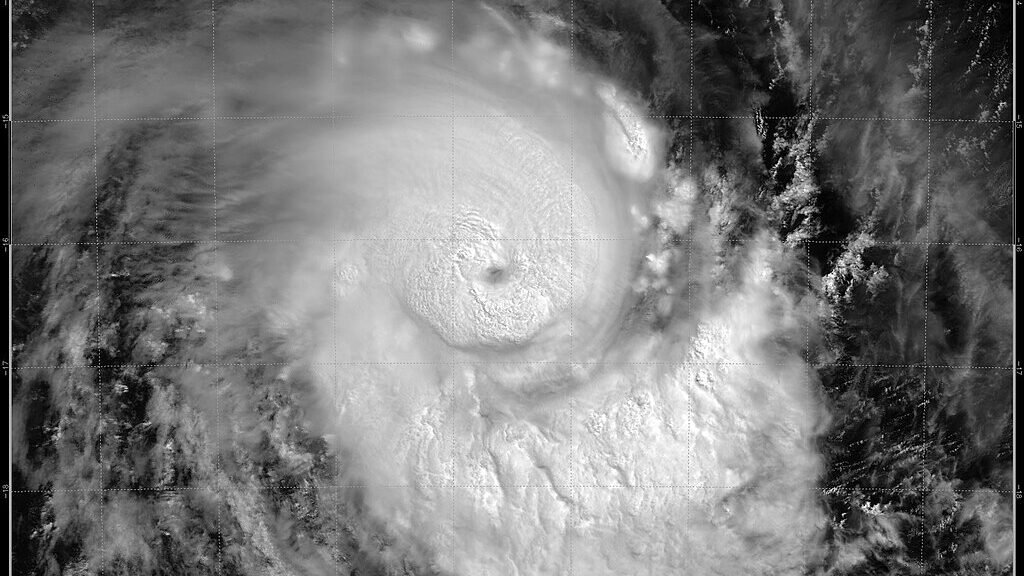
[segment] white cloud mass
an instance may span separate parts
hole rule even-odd
[[[379,121],[339,121],[312,140],[280,134],[279,158],[262,179],[248,172],[237,194],[258,199],[290,165],[310,183],[293,193],[291,210],[256,225],[275,238],[307,233],[346,236],[353,241],[305,246],[280,255],[261,246],[257,259],[248,245],[227,251],[227,267],[252,275],[240,280],[243,301],[265,309],[285,347],[313,368],[322,405],[323,424],[346,464],[343,484],[358,486],[367,520],[395,538],[382,559],[397,566],[410,557],[451,574],[551,574],[572,568],[576,573],[797,574],[815,556],[825,521],[814,486],[821,467],[814,442],[826,419],[800,351],[810,310],[786,285],[803,274],[796,258],[765,233],[733,247],[719,236],[728,207],[704,205],[694,199],[695,173],[663,169],[661,135],[639,104],[604,78],[570,62],[567,50],[540,31],[524,31],[485,10],[472,19],[472,31],[450,47],[443,30],[393,19],[338,34],[338,107],[381,114]],[[651,331],[636,312],[638,300],[659,292],[676,319],[662,331]],[[659,244],[669,231],[689,235],[691,248]],[[253,132],[220,149],[221,155],[241,155]],[[683,266],[687,277],[673,289],[664,275]],[[651,214],[672,214],[655,228]]]

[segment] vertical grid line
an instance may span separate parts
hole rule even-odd
[[[922,406],[921,442],[927,437],[927,417],[930,400],[928,385],[928,354],[929,350],[928,325],[928,317],[930,312],[929,293],[929,259],[931,247],[928,243],[931,239],[931,192],[932,182],[931,177],[932,149],[932,88],[934,73],[934,61],[936,25],[933,0],[929,0],[927,7],[927,25],[925,43],[927,52],[926,109],[925,217],[924,230],[925,235],[924,254],[924,284],[923,299],[924,309],[923,332],[923,374],[922,383],[924,402]],[[920,494],[918,563],[921,571],[925,572],[925,528],[926,506],[925,502],[926,486],[922,485]]]
[[[695,122],[694,117],[695,101],[695,4],[697,0],[689,0],[689,59],[688,148],[687,152],[688,176],[696,187],[696,178],[694,166],[695,140]],[[692,368],[688,367],[685,372],[686,376],[685,382],[687,387],[686,400],[686,432],[685,485],[691,485],[694,476],[692,471],[694,446],[693,421],[694,423],[692,390],[691,383]],[[687,323],[693,323],[693,295],[692,291],[693,265],[693,235],[691,229],[686,246],[687,316]],[[683,523],[685,527],[686,518],[684,517]]]
[[[932,81],[933,77],[934,29],[936,24],[934,19],[933,2],[929,1],[928,6],[928,25],[925,39],[927,52],[927,85],[926,89],[927,109],[926,136],[925,215],[924,230],[925,236],[924,253],[924,312],[923,333],[924,337],[923,348],[923,364],[928,365],[928,319],[930,307],[929,300],[929,265],[931,230],[931,202],[932,124],[930,120],[932,113]]]
[[[336,45],[335,0],[329,0],[330,10],[329,52],[327,61],[329,70],[330,87],[328,96],[331,108],[331,128],[333,133],[337,128],[337,68],[335,63],[336,53]],[[332,360],[335,365],[331,367],[332,401],[331,411],[338,411],[340,392],[340,366],[338,356],[338,296],[336,288],[330,292],[332,321]],[[335,525],[340,519],[341,488],[336,486],[327,488],[331,496],[329,500],[333,503]],[[332,268],[331,266],[332,282],[337,282],[340,263],[338,257],[337,242],[331,241]],[[332,180],[337,181],[337,152],[336,139],[331,137],[330,162]],[[338,529],[336,548],[335,575],[341,576],[342,531]],[[337,479],[340,473],[336,466],[332,466],[331,475],[331,482],[341,484]],[[335,231],[332,227],[331,234],[336,238]]]
[[[211,52],[211,68],[210,72],[211,90],[211,105],[213,117],[211,135],[212,144],[211,148],[212,170],[211,178],[213,223],[213,253],[216,257],[219,247],[217,177],[217,119],[216,70],[216,0],[210,0]],[[211,306],[212,338],[212,349],[216,358],[221,359],[218,316],[220,303],[220,280],[216,277],[213,282],[213,306]],[[222,506],[218,502],[215,516],[217,539],[217,566],[223,573],[223,547],[225,538],[223,531]],[[214,391],[215,407],[215,424],[220,434],[222,423],[222,410],[220,398],[222,385],[219,379],[214,379],[217,387]],[[222,466],[219,455],[216,460],[215,471],[219,476]]]
[[[814,97],[815,66],[814,57],[814,33],[815,5],[814,0],[810,0],[809,9],[808,38],[809,53],[808,70],[808,88],[807,99],[809,109]]]
[[[817,302],[814,298],[816,292],[812,272],[810,250],[810,245],[805,242],[804,247],[805,254],[804,257],[806,288],[808,292],[808,302]],[[804,360],[809,370],[814,365],[812,361],[811,338],[811,322],[817,320],[817,308],[815,307],[812,311],[810,318],[805,320]]]
[[[920,500],[919,504],[920,508],[919,517],[919,541],[918,560],[921,573],[926,573],[924,554],[925,547],[926,525],[926,499],[928,492],[923,485],[919,496]],[[923,400],[920,407],[921,413],[921,441],[927,438],[927,429],[928,416],[932,400],[932,396],[928,380],[928,367],[922,369],[922,381],[921,385]],[[922,474],[922,478],[926,477]]]
[[[806,101],[808,110],[813,110],[813,103],[815,99],[814,87],[816,75],[815,70],[814,33],[815,11],[815,0],[810,0],[809,4],[808,25],[808,63],[807,68],[808,72]],[[816,313],[804,319],[804,360],[809,372],[813,370],[811,344],[811,322],[817,319]],[[810,297],[814,295],[815,291],[812,279],[810,244],[805,238],[804,243],[804,258],[806,289],[809,297],[807,301],[814,302]]]
[[[570,379],[575,369],[575,325],[576,319],[575,310],[576,284],[575,273],[576,241],[575,212],[575,106],[568,111],[569,145],[568,189],[569,195],[569,276],[570,280],[569,315],[569,369]],[[575,557],[574,544],[577,527],[581,514],[581,492],[577,475],[576,424],[576,398],[570,394],[569,403],[569,482],[573,496],[569,510],[569,519],[567,523],[568,555],[568,576],[575,576]],[[574,70],[575,46],[575,0],[570,0],[568,33],[569,39],[568,68],[571,76]],[[601,257],[600,246],[598,246],[598,257]]]
[[[450,117],[449,121],[450,135],[449,167],[450,173],[449,225],[453,259],[450,272],[454,280],[456,278],[458,246],[456,223],[456,109],[455,100],[456,36],[455,22],[456,0],[450,0],[450,44],[449,97]],[[450,358],[451,364],[448,377],[451,385],[450,414],[450,467],[451,471],[450,512],[451,529],[450,550],[450,564],[453,570],[456,568],[456,539],[457,535],[456,516],[456,497],[458,481],[457,447],[456,442],[457,391],[458,375],[456,349],[452,346]],[[457,282],[452,282],[449,291],[449,314],[454,325],[455,315]]]
[[[1010,168],[1011,172],[1010,186],[1011,190],[1011,235],[1010,242],[1014,244],[1011,254],[1011,279],[1012,293],[1016,297],[1017,275],[1017,251],[1020,245],[1020,241],[1017,235],[1017,204],[1016,200],[1017,180],[1017,156],[1016,149],[1018,128],[1016,123],[1020,121],[1018,114],[1016,95],[1017,91],[1016,59],[1017,51],[1017,15],[1016,2],[1011,8],[1011,24],[1012,38],[1010,64],[1011,90],[1011,116],[1010,120],[1011,158]],[[1012,425],[1011,448],[1011,490],[1016,491],[1011,501],[1012,512],[1011,533],[1016,537],[1018,504],[1017,500],[1020,494],[1017,473],[1017,392],[1016,381],[1011,378]],[[1018,370],[1019,364],[1017,357],[1017,301],[1015,297],[1011,299],[1012,322],[1011,327],[1012,367]],[[1014,537],[1011,548],[1013,567],[1017,567],[1016,541]]]
[[[92,105],[93,153],[94,207],[93,236],[98,245],[102,242],[99,227],[99,185],[98,162],[98,104],[97,81],[96,34],[96,13],[95,0],[91,0],[91,47],[92,69],[92,91],[93,101]],[[99,287],[99,265],[97,257],[96,267],[97,290]]]
[[[90,0],[91,57],[92,65],[92,107],[94,208],[93,223],[93,237],[96,244],[93,248],[96,300],[102,299],[100,275],[100,251],[102,244],[99,222],[100,199],[99,192],[98,102],[97,77],[98,76],[96,46],[96,0]],[[103,452],[105,448],[105,437],[101,434],[96,443],[97,459],[99,470],[99,518],[101,558],[105,558],[108,533],[105,523],[106,474],[104,464]],[[98,390],[104,375],[105,369],[97,369],[94,375],[94,387]],[[99,402],[101,417],[105,410],[101,394]],[[99,318],[97,313],[95,329],[98,329]],[[102,564],[98,571],[102,575]]]
[[[814,89],[816,73],[815,69],[814,33],[815,11],[815,0],[810,0],[809,9],[808,34],[808,48],[809,52],[808,65],[808,79],[807,106],[808,110],[812,110],[815,99]],[[816,294],[812,279],[810,244],[805,238],[804,242],[805,256],[805,272],[809,302],[817,302],[812,297]],[[805,362],[809,371],[812,370],[811,331],[811,321],[817,321],[817,314],[812,314],[810,318],[805,320],[805,339],[804,346]],[[812,134],[814,125],[812,122],[811,127]],[[814,312],[818,311],[815,306]]]

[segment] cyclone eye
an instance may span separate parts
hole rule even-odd
[[[507,283],[509,278],[509,270],[504,266],[493,264],[486,268],[483,275],[483,279],[485,283],[498,286]]]

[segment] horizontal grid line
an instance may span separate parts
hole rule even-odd
[[[323,115],[268,115],[131,117],[44,119],[18,119],[9,121],[14,124],[79,123],[106,122],[167,122],[200,121],[264,120],[335,120],[372,118],[381,119],[392,118],[399,119],[502,118],[568,118],[569,114],[477,114],[473,115],[447,114],[386,114],[361,113],[357,114]],[[868,122],[877,121],[943,123],[1001,124],[1013,124],[1013,120],[1007,119],[927,118],[903,117],[789,115],[782,116],[756,115],[655,115],[637,114],[635,116],[652,119],[702,120],[748,119],[782,120],[807,119],[829,121],[849,121]]]
[[[255,116],[216,116],[194,117],[183,116],[173,117],[126,117],[98,118],[97,122],[122,122],[143,121],[164,122],[187,121],[221,121],[244,120],[332,120],[369,118],[378,119],[441,119],[462,118],[472,119],[499,118],[560,118],[566,116],[562,114],[469,114],[464,115],[440,114],[383,114],[363,113],[363,114],[335,115],[277,115]],[[71,123],[79,123],[92,122],[91,119],[70,118],[72,119],[47,119],[13,120],[15,124]]]
[[[954,246],[992,246],[1015,247],[1017,243],[997,242],[954,242],[932,241],[889,241],[872,239],[870,244],[877,245],[917,245],[926,246],[931,245]],[[849,240],[803,240],[799,243],[810,244],[824,244],[845,245],[854,242],[856,238]]]
[[[447,236],[431,238],[379,238],[375,237],[323,239],[315,238],[298,238],[229,240],[219,239],[145,240],[100,241],[56,242],[10,242],[8,246],[17,247],[135,245],[225,244],[310,243],[400,242],[451,242],[452,238]],[[931,246],[1016,247],[1017,243],[999,242],[928,242],[871,240],[872,244],[890,246]],[[569,242],[573,241],[592,242],[635,242],[635,238],[574,237],[570,238],[538,238],[496,237],[487,240],[521,242]],[[856,240],[852,239],[847,241],[839,240],[801,240],[799,244],[848,245]],[[673,245],[706,244],[696,240],[681,239],[667,243]],[[455,241],[477,241],[477,238],[455,238]],[[730,244],[744,244],[745,240],[729,240]]]
[[[247,488],[265,491],[294,490],[312,487],[319,489],[348,489],[381,488],[397,489],[412,488],[452,488],[537,489],[541,488],[568,489],[614,489],[637,490],[681,489],[690,490],[735,490],[748,487],[747,483],[730,486],[713,486],[674,484],[613,485],[597,484],[471,484],[430,483],[420,484],[322,484],[311,482],[309,484],[291,485],[261,485]],[[216,491],[216,487],[164,487],[52,489],[16,489],[9,492],[14,495],[19,494],[93,493],[124,492],[157,492],[162,493]],[[814,490],[824,493],[853,492],[921,492],[918,488],[813,487]],[[1014,494],[1014,490],[997,490],[989,488],[961,489],[934,488],[924,491],[931,493],[973,493],[985,491],[1003,494]]]
[[[693,116],[681,115],[654,115],[643,117],[651,118],[674,119],[759,119],[775,120],[808,119],[830,121],[862,121],[866,122],[875,121],[910,122],[945,123],[1010,124],[1014,121],[997,119],[989,120],[954,118],[925,118],[903,117],[840,116],[819,116],[815,115],[805,116],[801,115],[779,116],[757,115],[697,115]]]
[[[546,361],[444,361],[428,362],[346,361],[344,362],[323,362],[301,363],[302,366],[316,367],[335,366],[518,366],[542,365],[579,366],[782,366],[789,367],[795,365],[791,363],[721,362],[689,362],[685,361],[673,362],[625,362],[604,361],[586,362]],[[183,363],[81,365],[38,365],[16,366],[12,370],[38,370],[51,369],[55,370],[94,369],[155,368],[222,367],[272,367],[295,366],[293,362],[265,362],[241,363],[219,362],[187,362]],[[964,369],[1013,371],[1013,366],[917,364],[822,363],[813,363],[813,368],[834,367],[912,369]]]
[[[261,244],[272,243],[346,243],[369,242],[466,242],[479,241],[479,238],[463,238],[447,236],[443,237],[417,238],[404,238],[400,237],[388,238],[366,237],[326,239],[312,238],[225,240],[190,240],[110,241],[54,242],[11,242],[9,246],[20,246],[31,247],[35,246],[114,245],[165,245],[188,244],[238,244],[257,243]],[[565,238],[529,238],[507,237],[488,237],[487,241],[549,242],[569,242],[574,241],[597,242],[615,242],[636,241],[629,238],[589,238],[585,237]]]

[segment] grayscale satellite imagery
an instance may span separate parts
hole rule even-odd
[[[1015,6],[1005,0],[10,0],[9,222],[4,245],[10,272],[8,505],[10,574],[53,576],[967,576],[1014,575],[1015,319]]]

